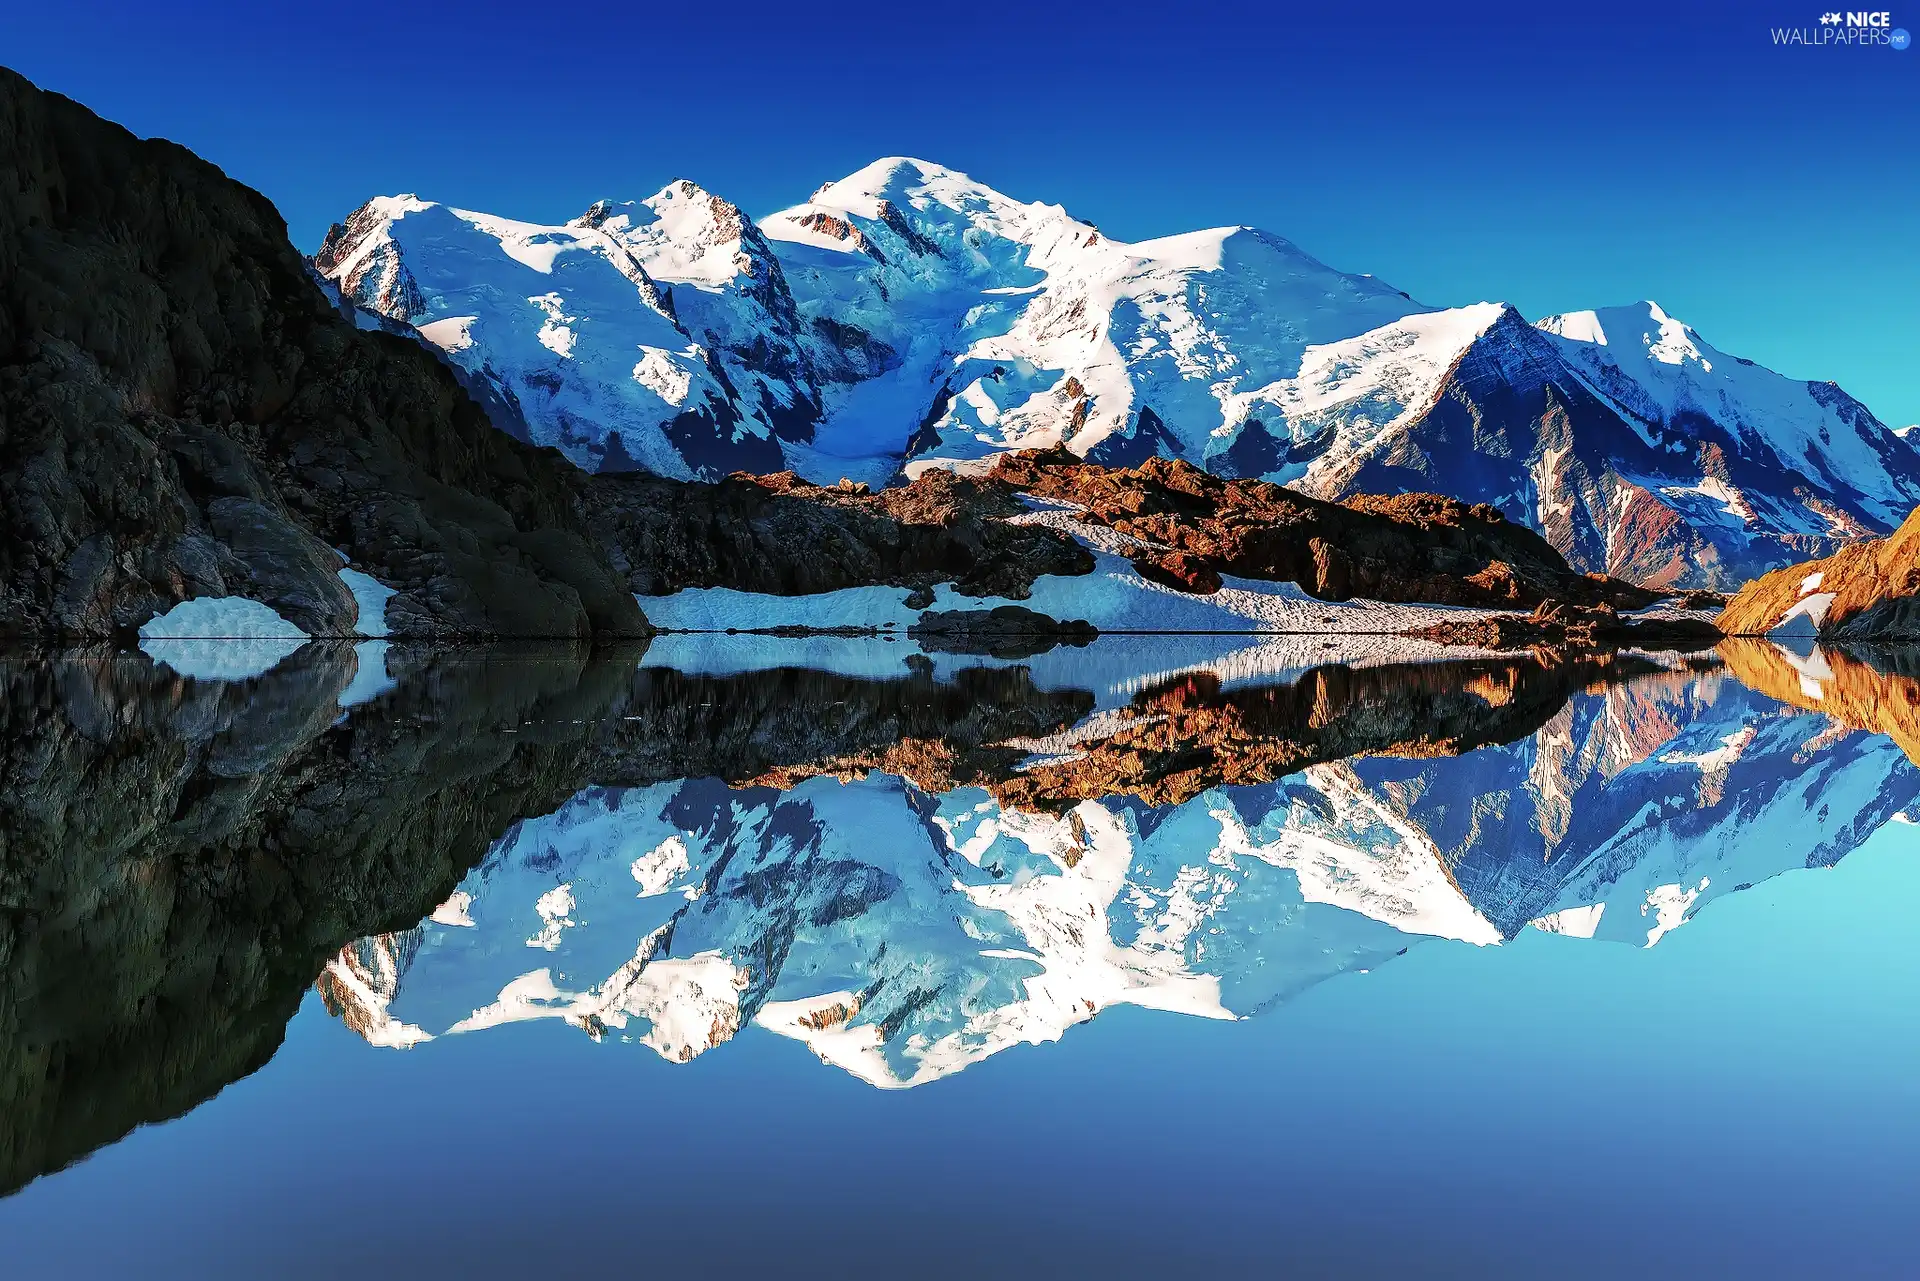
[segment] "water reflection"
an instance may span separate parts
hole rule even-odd
[[[10,1189],[151,1121],[176,1116],[271,1058],[303,993],[316,982],[330,1009],[375,1046],[411,1047],[535,1018],[685,1062],[757,1024],[882,1087],[926,1082],[1126,1003],[1215,1018],[1250,1015],[1336,973],[1380,965],[1427,939],[1495,946],[1528,927],[1652,946],[1717,897],[1793,867],[1834,863],[1913,801],[1914,658],[1729,645],[1725,664],[1530,654],[1457,663],[1314,668],[1279,650],[1200,655],[1100,641],[1089,652],[1015,664],[847,655],[837,671],[758,669],[711,651],[701,673],[658,667],[658,655],[550,650],[388,651],[373,682],[352,647],[313,642],[244,684],[187,680],[138,653],[5,654],[0,935],[0,1184]]]

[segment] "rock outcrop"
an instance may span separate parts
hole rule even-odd
[[[1920,510],[1916,510],[1890,536],[1849,545],[1825,558],[1775,570],[1741,588],[1718,618],[1721,630],[1732,636],[1780,635],[1840,642],[1920,639]]]
[[[338,578],[339,555],[398,591],[387,609],[391,629],[421,636],[644,635],[646,620],[584,528],[573,470],[557,457],[500,434],[434,356],[409,339],[360,329],[325,299],[269,201],[178,146],[135,135],[0,69],[0,511],[0,635],[103,637],[125,633],[186,598],[237,595],[259,599],[311,634],[349,634],[357,617],[354,598]]]
[[[1072,539],[1047,528],[1008,523],[1023,511],[1010,486],[935,471],[904,487],[869,493],[865,485],[817,486],[788,473],[757,477],[739,473],[715,483],[681,482],[637,475],[597,475],[586,482],[593,525],[631,590],[643,596],[665,594],[687,587],[720,587],[779,595],[808,594],[858,586],[890,585],[924,589],[949,581],[964,595],[1023,598],[1041,574],[1078,575],[1092,570],[1093,557]]]
[[[1429,494],[1358,497],[1339,503],[1321,501],[1265,481],[1223,479],[1180,460],[1152,458],[1131,469],[1086,464],[1067,451],[1058,449],[1015,454],[998,461],[990,478],[1038,497],[1084,507],[1083,521],[1105,526],[1142,543],[1135,568],[1158,581],[1204,595],[1219,588],[1221,575],[1296,584],[1316,597],[1525,609],[1550,600],[1581,606],[1642,607],[1661,599],[1662,594],[1601,575],[1578,574],[1542,536],[1505,518],[1498,510]]]
[[[926,611],[908,632],[924,652],[982,654],[1005,658],[1020,658],[1042,653],[1064,644],[1083,647],[1097,637],[1097,630],[1082,620],[1061,620],[1018,606],[1001,606],[988,610]]]

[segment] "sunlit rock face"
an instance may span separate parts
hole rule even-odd
[[[1296,718],[1261,726],[1230,714],[1227,731],[1185,736],[1188,765],[1175,792],[1141,787],[1142,774],[1114,773],[1104,796],[1047,787],[1044,774],[1067,769],[1081,792],[1114,742],[1134,761],[1155,750],[1140,731],[1167,723],[1164,683],[1034,748],[1005,771],[957,787],[951,772],[888,773],[881,761],[840,760],[835,778],[782,774],[779,788],[690,779],[642,788],[591,788],[513,830],[382,966],[397,977],[373,1009],[348,1013],[384,1043],[484,1030],[504,1022],[545,1018],[685,1062],[755,1025],[804,1042],[824,1060],[886,1088],[934,1080],[1011,1046],[1053,1039],[1112,1004],[1131,1004],[1211,1018],[1244,1017],[1336,974],[1375,967],[1423,940],[1497,946],[1525,929],[1652,947],[1716,897],[1793,868],[1831,864],[1914,801],[1920,782],[1896,745],[1765,698],[1708,664],[1601,674],[1545,702],[1511,671],[1459,665],[1453,689],[1486,712],[1514,711],[1504,737],[1378,740],[1341,759],[1277,756],[1271,744],[1299,745],[1306,722],[1378,717],[1365,698],[1329,701],[1323,673]],[[1290,688],[1283,683],[1213,693],[1220,711]],[[1438,696],[1446,669],[1427,669],[1402,692]]]

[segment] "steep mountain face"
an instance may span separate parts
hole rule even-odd
[[[0,634],[122,635],[189,598],[240,596],[260,601],[309,634],[350,635],[359,606],[338,572],[342,557],[398,591],[387,611],[395,628],[425,635],[640,635],[647,624],[578,519],[576,477],[563,463],[505,438],[418,343],[358,326],[327,302],[269,202],[173,144],[143,140],[0,69],[0,509]]]
[[[672,478],[779,469],[781,437],[806,440],[818,416],[816,378],[798,339],[794,307],[777,261],[758,229],[727,203],[682,181],[644,202],[617,205],[602,202],[565,226],[539,226],[446,207],[406,196],[373,200],[329,231],[314,265],[354,303],[411,326],[459,371],[469,388],[506,410],[502,426],[532,443],[555,446],[588,470],[646,470]]]
[[[1436,351],[1427,364],[1445,371],[1421,389],[1412,406],[1367,435],[1322,426],[1323,452],[1281,472],[1302,489],[1325,496],[1426,488],[1490,503],[1543,532],[1574,563],[1654,586],[1731,587],[1774,565],[1888,528],[1920,497],[1914,453],[1863,408],[1832,385],[1797,383],[1714,351],[1652,303],[1526,324],[1511,308],[1483,309],[1468,341],[1450,355]],[[1251,406],[1248,431],[1263,409]]]
[[[1920,500],[1920,455],[1831,383],[1800,383],[1718,352],[1653,303],[1548,318],[1535,327],[1499,303],[1433,310],[1371,277],[1338,272],[1267,232],[1231,227],[1128,245],[1050,205],[1023,203],[937,164],[894,157],[876,163],[755,224],[732,206],[684,181],[637,205],[602,204],[563,227],[535,227],[400,198],[373,201],[327,237],[317,265],[363,305],[417,326],[425,339],[514,404],[509,428],[560,446],[584,466],[692,477],[785,465],[818,482],[849,478],[875,485],[932,467],[982,468],[1004,452],[1063,445],[1097,462],[1129,464],[1153,455],[1178,456],[1222,475],[1273,479],[1321,497],[1418,490],[1489,504],[1544,534],[1575,566],[1661,586],[1728,587],[1765,568],[1889,528]]]
[[[1774,571],[1744,586],[1719,617],[1719,625],[1730,635],[1749,636],[1771,635],[1803,641],[1861,642],[1920,639],[1920,511],[1914,512],[1890,536],[1845,546],[1829,556]]]
[[[1788,710],[1710,670],[1626,673],[1556,706],[1538,697],[1552,670],[1512,682],[1487,669],[1427,678],[1458,710],[1457,756],[1260,761],[1261,724],[1246,714],[1270,689],[1192,697],[1219,708],[1222,732],[1191,734],[1193,776],[1167,775],[1150,802],[1094,791],[1051,812],[1009,802],[1009,784],[1071,756],[1114,763],[1150,745],[1135,733],[1180,712],[1153,694],[1119,717],[1101,713],[1068,733],[1028,743],[1036,757],[982,788],[876,771],[854,781],[786,776],[744,788],[691,779],[645,788],[591,788],[513,830],[421,925],[345,948],[322,981],[345,1017],[378,1044],[413,1045],[519,1021],[547,1018],[683,1062],[721,1046],[750,1024],[802,1041],[822,1059],[883,1088],[922,1084],[1021,1043],[1050,1040],[1117,1003],[1219,1018],[1246,1016],[1338,973],[1380,965],[1424,938],[1496,945],[1526,928],[1652,947],[1716,896],[1797,867],[1831,864],[1920,797],[1920,778],[1894,744]],[[1369,700],[1333,698],[1326,733],[1367,735]],[[1519,737],[1476,749],[1468,703]]]

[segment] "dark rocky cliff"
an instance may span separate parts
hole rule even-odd
[[[314,635],[349,632],[357,614],[333,549],[401,592],[388,605],[394,629],[418,635],[643,635],[645,618],[584,530],[575,478],[565,461],[497,433],[440,362],[407,339],[358,329],[325,301],[269,201],[173,143],[143,139],[0,68],[0,512],[0,634],[102,636],[123,633],[184,598],[231,595],[256,597]]]

